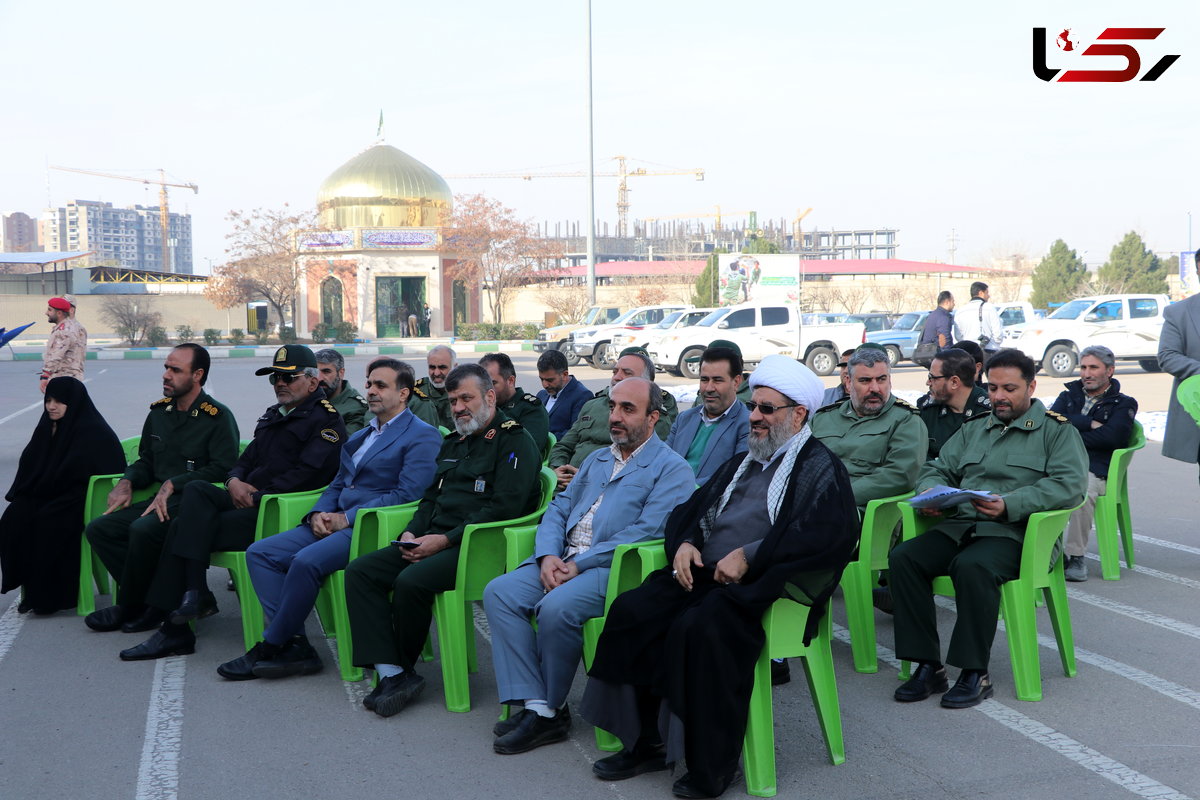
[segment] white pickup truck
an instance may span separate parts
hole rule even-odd
[[[614,334],[630,329],[640,329],[659,323],[672,312],[687,309],[691,305],[675,304],[669,305],[643,306],[631,309],[609,323],[573,331],[570,335],[571,348],[576,357],[585,360],[598,369],[607,370],[612,368],[616,360],[617,353],[611,346],[611,341]]]
[[[1163,312],[1170,300],[1164,295],[1143,294],[1088,296],[1069,301],[1044,319],[1005,328],[1003,344],[1020,350],[1032,358],[1051,377],[1069,377],[1075,372],[1080,352],[1091,344],[1107,346],[1119,360],[1135,360],[1147,371],[1158,371],[1157,353],[1163,321]]]
[[[725,339],[737,343],[747,366],[755,365],[769,354],[783,354],[804,362],[818,375],[830,375],[835,369],[841,352],[864,342],[865,326],[860,322],[817,324],[803,323],[796,306],[762,303],[737,305],[716,309],[694,326],[671,332],[652,343],[651,358],[660,369],[687,377],[698,377],[698,363],[687,360],[698,356],[715,339]]]

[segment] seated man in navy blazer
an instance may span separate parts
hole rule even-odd
[[[555,349],[544,352],[538,359],[537,368],[543,389],[536,395],[549,414],[550,430],[557,439],[561,439],[578,417],[581,409],[595,395],[580,382],[569,374],[567,360],[561,351]]]
[[[685,458],[694,473],[698,484],[704,484],[719,467],[736,455],[748,452],[749,410],[737,397],[743,382],[743,361],[739,346],[727,340],[714,340],[700,357],[700,379],[699,398],[703,404],[682,412],[673,425],[666,441],[666,445]]]
[[[437,429],[416,418],[406,407],[416,382],[410,365],[388,357],[373,361],[367,379],[367,401],[374,418],[351,437],[342,449],[338,474],[299,527],[259,540],[246,550],[249,574],[268,621],[263,637],[248,653],[218,667],[218,673],[232,681],[316,673],[323,667],[319,657],[304,635],[304,623],[312,609],[324,577],[347,566],[356,511],[366,508],[396,505],[418,500],[434,478],[442,439]]]
[[[484,593],[484,605],[492,635],[493,659],[501,701],[524,704],[524,710],[494,727],[496,753],[515,754],[568,738],[570,724],[566,700],[582,651],[582,626],[587,619],[602,615],[613,553],[619,545],[660,537],[670,511],[693,494],[695,478],[685,462],[654,434],[654,427],[664,409],[659,388],[644,378],[629,378],[613,386],[608,398],[608,421],[613,443],[586,456],[573,480],[552,502],[537,529],[534,555],[513,571],[490,582]],[[530,624],[531,617],[538,621],[536,632]]]

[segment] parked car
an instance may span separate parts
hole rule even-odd
[[[618,353],[626,347],[640,346],[650,352],[652,345],[669,331],[693,326],[714,310],[713,308],[700,308],[675,311],[667,315],[662,321],[651,327],[626,329],[614,334],[611,341],[612,348]]]
[[[839,353],[863,343],[866,330],[861,322],[818,324],[802,324],[801,316],[795,306],[770,304],[743,304],[715,310],[694,326],[669,332],[658,340],[650,354],[657,367],[687,377],[698,377],[698,364],[687,360],[700,354],[713,339],[722,338],[738,343],[747,366],[757,365],[766,355],[779,353],[804,361],[817,375],[829,375],[835,370]]]
[[[615,361],[615,353],[611,347],[611,337],[625,328],[640,328],[659,323],[671,312],[691,308],[690,304],[643,306],[632,309],[619,317],[610,324],[576,330],[571,333],[571,346],[575,356],[586,360],[599,369],[611,369]]]
[[[930,312],[909,312],[901,314],[890,329],[872,334],[869,330],[866,338],[883,346],[887,352],[890,365],[894,367],[904,360],[912,360],[913,352],[919,340],[929,313]]]
[[[1087,296],[1065,303],[1046,318],[1006,328],[1004,346],[1017,348],[1035,360],[1046,373],[1054,377],[1066,377],[1073,374],[1078,363],[1079,353],[1089,345],[1105,345],[1112,351],[1117,359],[1138,361],[1142,368],[1150,372],[1158,371],[1157,353],[1163,321],[1163,312],[1169,301],[1165,295],[1141,294]]]
[[[880,312],[851,313],[843,320],[838,321],[860,322],[864,324],[868,340],[875,341],[873,335],[879,332],[890,330],[898,318],[898,315]]]
[[[540,353],[552,349],[557,349],[563,352],[567,359],[569,365],[576,365],[579,360],[571,348],[570,335],[574,331],[597,325],[610,323],[621,315],[621,308],[613,306],[591,306],[581,323],[566,323],[540,330],[536,340],[533,344],[533,349]]]

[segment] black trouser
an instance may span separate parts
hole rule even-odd
[[[138,609],[145,603],[147,592],[159,561],[170,522],[161,522],[153,512],[142,516],[151,501],[145,500],[118,511],[95,518],[88,525],[85,532],[91,546],[106,568],[118,580],[119,590],[114,602],[132,609]],[[178,492],[167,499],[167,511],[172,521],[179,516],[181,496]]]

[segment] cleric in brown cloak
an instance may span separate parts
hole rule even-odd
[[[588,721],[617,735],[625,749],[594,764],[593,771],[605,781],[627,778],[686,758],[688,771],[673,787],[677,797],[716,797],[734,780],[746,725],[755,663],[765,642],[761,616],[782,595],[822,610],[856,547],[859,523],[848,475],[840,461],[809,433],[808,418],[820,405],[824,386],[808,368],[785,356],[768,356],[751,376],[750,452],[727,461],[692,497],[674,510],[666,524],[666,553],[672,565],[651,575],[642,586],[622,595],[612,604],[583,699],[582,714]],[[804,641],[814,635],[820,614],[811,614]]]

